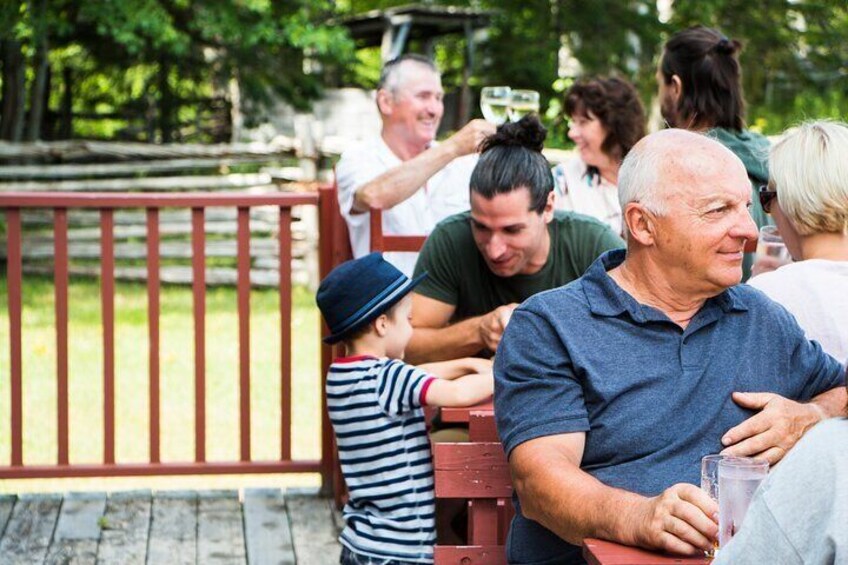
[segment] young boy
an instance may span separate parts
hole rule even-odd
[[[493,385],[490,360],[463,359],[417,367],[403,363],[404,350],[413,332],[410,321],[411,297],[407,295],[426,275],[411,280],[375,252],[362,258],[344,263],[331,272],[320,285],[316,301],[332,334],[324,339],[329,344],[344,342],[347,356],[335,360],[329,370],[326,387],[328,411],[335,432],[342,471],[348,488],[349,499],[343,511],[346,526],[340,536],[342,565],[432,563],[435,538],[434,477],[422,406],[464,406],[476,404],[492,395]]]

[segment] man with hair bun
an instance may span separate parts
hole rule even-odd
[[[751,213],[758,227],[771,223],[759,204],[755,194],[757,187],[768,181],[768,160],[769,142],[765,137],[745,128],[745,104],[741,81],[741,70],[738,59],[742,46],[738,40],[728,38],[718,31],[704,26],[695,26],[676,33],[665,45],[657,73],[661,113],[669,127],[685,129],[702,133],[714,139],[732,151],[744,164],[752,186],[753,202]],[[743,281],[749,277],[754,256],[748,254],[743,265]]]
[[[358,258],[370,252],[370,227],[368,210],[372,207],[383,210],[383,233],[397,235],[428,235],[438,221],[454,213],[468,209],[468,180],[475,163],[477,147],[484,136],[494,131],[494,126],[483,120],[473,120],[447,140],[439,144],[434,141],[444,111],[441,78],[434,64],[424,56],[409,54],[385,63],[377,90],[377,104],[382,122],[381,135],[346,150],[336,166],[340,211],[347,223],[353,255]],[[411,274],[415,264],[416,253],[385,253],[385,258],[407,275]]]
[[[470,180],[470,211],[455,215],[441,222],[426,241],[414,273],[428,272],[428,277],[413,293],[412,325],[415,329],[406,353],[410,362],[426,362],[478,355],[490,356],[496,349],[513,308],[534,294],[565,284],[577,278],[606,250],[623,247],[623,241],[605,224],[588,216],[554,209],[553,179],[548,162],[541,153],[546,132],[537,117],[530,115],[515,123],[506,123],[482,143],[480,157]]]

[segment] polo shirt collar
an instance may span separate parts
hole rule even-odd
[[[626,312],[638,323],[645,323],[651,321],[668,321],[667,317],[657,309],[641,304],[617,284],[606,272],[622,264],[626,256],[626,249],[617,249],[606,252],[593,262],[583,277],[583,288],[591,311],[595,316],[614,317]],[[718,306],[725,314],[734,311],[748,311],[748,305],[745,296],[735,287],[731,287],[720,294],[707,300],[698,315],[699,316]]]

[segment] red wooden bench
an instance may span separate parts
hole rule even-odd
[[[471,410],[469,414],[469,436],[471,441],[466,443],[441,443],[433,445],[433,455],[436,497],[468,499],[468,536],[467,545],[461,546],[436,545],[435,550],[435,564],[492,565],[506,564],[505,542],[509,526],[514,512],[511,500],[513,489],[507,459],[497,436],[493,412],[489,410]]]

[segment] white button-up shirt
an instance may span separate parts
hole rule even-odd
[[[471,174],[478,158],[477,153],[455,159],[435,174],[409,198],[389,209],[383,211],[382,218],[383,233],[389,235],[428,235],[439,221],[451,215],[469,209],[469,183]],[[356,190],[383,173],[403,163],[391,150],[381,137],[377,136],[345,151],[336,166],[336,174],[340,210],[347,223],[353,255],[357,258],[370,253],[370,218],[368,213],[351,213]],[[412,274],[418,254],[403,252],[384,253],[385,258],[408,276]]]

